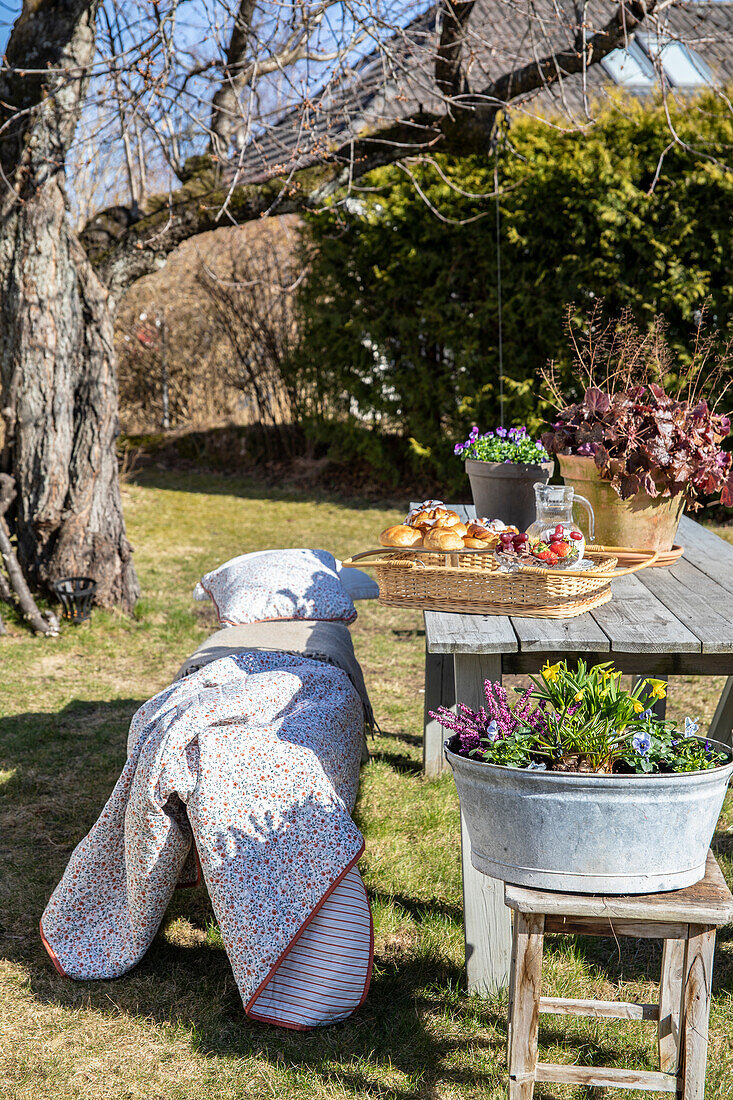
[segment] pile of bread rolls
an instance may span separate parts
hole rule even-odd
[[[517,532],[517,528],[509,527],[500,520],[490,520],[484,517],[467,524],[463,523],[457,513],[446,506],[443,502],[430,500],[423,503],[409,512],[403,523],[385,529],[380,536],[381,546],[408,549],[423,549],[447,552],[463,550],[489,550],[498,546],[501,531]]]

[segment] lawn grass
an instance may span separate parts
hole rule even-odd
[[[137,968],[120,980],[74,983],[57,976],[38,939],[37,920],[75,845],[96,818],[123,764],[128,723],[136,706],[171,680],[184,657],[216,626],[210,606],[193,603],[189,594],[201,573],[236,553],[269,545],[323,545],[341,557],[374,544],[376,532],[399,515],[393,510],[271,490],[221,476],[152,470],[124,488],[126,514],[144,594],[134,618],[96,611],[91,622],[51,640],[32,637],[15,621],[0,647],[0,1098],[11,1100],[185,1100],[387,1098],[398,1100],[497,1099],[505,1095],[505,1001],[467,996],[464,990],[457,799],[451,777],[426,782],[420,774],[424,638],[420,614],[361,603],[353,634],[382,731],[363,770],[357,818],[368,845],[361,865],[373,907],[377,943],[373,981],[365,1007],[343,1024],[306,1033],[286,1032],[246,1020],[204,889],[178,892],[153,946]],[[548,939],[545,990],[554,995],[652,1001],[661,952],[649,942]],[[654,1025],[542,1018],[540,1034],[543,1060],[654,1067]],[[707,1100],[729,1100],[733,1093],[733,938],[730,927],[719,935]],[[673,681],[670,714],[711,717],[722,681],[684,678]],[[731,882],[733,815],[729,799],[715,848]],[[536,1100],[580,1100],[594,1094],[585,1088],[537,1086]],[[641,1097],[647,1094],[606,1090],[604,1097]]]

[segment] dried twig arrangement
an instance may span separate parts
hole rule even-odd
[[[616,393],[625,393],[637,386],[659,385],[670,395],[693,406],[704,396],[712,410],[716,409],[733,383],[733,342],[721,340],[720,334],[708,322],[706,309],[700,311],[689,361],[685,362],[676,359],[666,340],[666,323],[661,316],[656,317],[648,330],[641,329],[628,308],[617,317],[608,319],[603,317],[603,301],[599,299],[585,318],[578,320],[575,305],[568,305],[565,324],[574,365],[582,388],[596,387],[612,398]],[[568,396],[563,390],[554,360],[541,373],[553,406],[560,409],[567,405]]]

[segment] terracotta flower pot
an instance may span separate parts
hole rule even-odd
[[[553,469],[552,461],[535,464],[491,462],[467,459],[465,465],[470,482],[473,500],[478,517],[484,516],[490,519],[498,518],[524,532],[535,519],[535,496],[533,487],[536,482],[547,483]]]
[[[602,479],[592,457],[572,455],[557,455],[560,471],[564,481],[589,500],[595,513],[595,543],[610,546],[620,546],[662,551],[668,551],[673,545],[685,502],[683,495],[652,498],[645,492],[640,492],[624,502],[609,482]]]

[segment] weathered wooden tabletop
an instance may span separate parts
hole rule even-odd
[[[676,541],[685,548],[683,557],[670,568],[648,568],[612,582],[613,600],[595,610],[570,619],[552,619],[425,612],[426,646],[424,758],[426,775],[437,775],[443,768],[444,729],[428,715],[439,705],[451,707],[458,700],[475,709],[481,706],[484,680],[500,681],[503,675],[537,672],[546,661],[582,659],[591,664],[611,660],[622,673],[668,677],[674,675],[722,675],[728,677],[708,734],[730,745],[733,722],[733,546],[689,518],[683,516]],[[503,897],[503,886],[472,868],[467,830],[462,822],[462,853],[467,973],[470,991],[487,991],[507,984],[510,954],[510,921]],[[476,516],[472,506],[453,506],[465,520]]]
[[[613,599],[603,606],[569,620],[425,612],[427,646],[430,653],[501,654],[504,673],[535,671],[546,657],[582,657],[591,661],[612,659],[624,672],[733,675],[733,546],[689,518],[683,517],[676,540],[684,547],[684,556],[672,567],[647,569],[612,582]],[[461,509],[470,515],[472,508]]]

